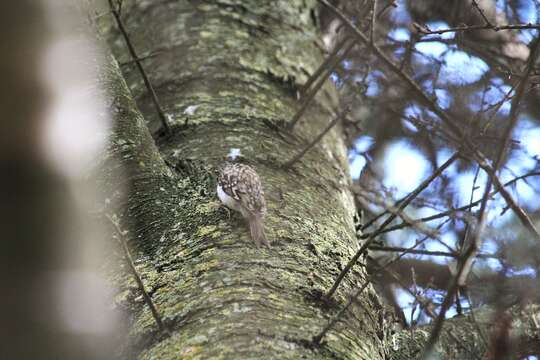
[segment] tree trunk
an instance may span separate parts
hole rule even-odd
[[[370,286],[323,340],[322,346],[313,346],[311,340],[343,305],[351,292],[364,282],[367,274],[358,264],[342,283],[330,305],[321,302],[319,295],[330,288],[339,272],[358,248],[353,221],[355,211],[350,189],[346,150],[340,129],[336,128],[288,171],[280,166],[297,153],[326,126],[337,109],[335,91],[329,81],[291,134],[281,128],[298,110],[297,90],[323,59],[322,45],[315,21],[315,1],[126,1],[122,9],[122,18],[135,48],[144,59],[143,65],[170,120],[172,136],[161,138],[156,149],[136,109],[113,61],[108,69],[108,88],[113,96],[117,121],[110,149],[130,171],[123,220],[129,224],[131,243],[137,268],[154,303],[171,332],[160,336],[149,308],[142,301],[128,273],[113,276],[121,291],[117,297],[118,304],[128,309],[132,321],[129,332],[130,346],[125,357],[142,359],[215,358],[307,358],[378,359],[384,357],[386,333],[381,306]],[[261,176],[268,204],[265,232],[272,243],[272,249],[256,249],[249,238],[248,228],[241,217],[212,207],[215,200],[215,174],[231,147],[240,148],[245,159]],[[158,117],[145,86],[135,66],[129,62],[123,68],[126,81],[151,129],[155,129]],[[129,61],[121,36],[113,29],[108,34],[115,54],[120,61]],[[104,175],[109,182],[115,183],[114,169],[109,168]],[[162,160],[174,166],[174,172],[168,169]]]

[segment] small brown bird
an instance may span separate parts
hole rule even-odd
[[[247,165],[237,163],[227,162],[223,168],[218,178],[217,187],[217,193],[219,198],[224,205],[233,210],[240,212],[249,223],[250,230],[252,239],[258,249],[263,244],[269,248],[270,246],[264,231],[263,219],[266,212],[266,203],[262,186],[259,176],[254,169]],[[229,157],[233,159],[238,156],[238,149],[232,149]]]

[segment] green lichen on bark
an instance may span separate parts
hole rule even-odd
[[[348,294],[365,280],[366,274],[358,265],[339,288],[334,306],[324,307],[313,295],[328,289],[341,269],[357,249],[353,221],[354,207],[349,189],[346,150],[338,127],[289,171],[280,166],[324,128],[336,106],[334,93],[329,81],[292,135],[275,129],[291,118],[298,107],[296,89],[322,60],[319,36],[311,16],[316,1],[151,1],[125,1],[123,10],[123,17],[136,49],[141,53],[156,53],[143,62],[165,111],[172,119],[173,136],[159,141],[159,154],[176,168],[174,175],[162,170],[155,176],[132,176],[126,218],[135,219],[132,237],[138,269],[172,335],[166,338],[158,336],[150,311],[125,293],[135,291],[123,277],[116,277],[117,285],[125,292],[117,298],[122,306],[130,309],[133,322],[129,330],[133,346],[126,357],[137,356],[141,359],[214,358],[307,358],[382,359],[383,345],[376,334],[381,325],[374,320],[373,289],[366,290],[358,302],[328,335],[322,347],[310,347],[309,341],[344,302]],[[215,199],[215,174],[231,146],[240,148],[248,164],[254,166],[263,180],[268,204],[266,230],[273,249],[256,249],[251,242],[244,220],[210,205]],[[139,75],[129,66],[124,66],[125,79],[151,127],[157,119]],[[119,58],[126,58],[119,35],[111,32],[111,44]]]
[[[509,347],[512,354],[511,358],[521,358],[530,354],[526,352],[528,344],[537,342],[540,335],[540,331],[535,324],[540,318],[540,306],[531,304],[527,305],[523,304],[506,309],[495,309],[489,306],[483,306],[476,309],[471,313],[447,319],[441,332],[439,341],[434,350],[431,358],[438,359],[485,359],[488,349],[495,347],[493,341],[497,342],[509,340]],[[433,326],[429,324],[419,328],[402,330],[393,335],[388,350],[388,359],[397,360],[416,359],[421,355]],[[494,338],[493,334],[497,332],[497,328],[503,324],[502,318],[508,316],[511,322],[507,324],[508,338]],[[525,349],[518,348],[515,344],[521,344]]]
[[[447,321],[443,330],[439,341],[432,354],[432,359],[469,359],[482,358],[486,350],[486,345],[478,332],[477,324],[476,326],[469,316]],[[423,327],[425,328],[400,331],[394,335],[393,344],[389,349],[389,359],[396,360],[415,359],[420,357],[424,350],[426,342],[430,335],[431,329],[430,325]],[[489,332],[489,330],[483,329],[484,331]]]

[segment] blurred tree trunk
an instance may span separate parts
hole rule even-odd
[[[283,0],[215,2],[193,1],[123,2],[122,18],[164,109],[170,120],[173,136],[160,138],[156,147],[130,95],[130,91],[153,131],[160,123],[139,73],[127,54],[122,38],[111,21],[107,31],[114,53],[121,64],[129,89],[125,86],[113,60],[108,69],[108,88],[114,98],[113,110],[118,115],[110,152],[130,171],[122,224],[129,224],[130,241],[138,270],[159,312],[170,330],[170,336],[161,336],[148,308],[144,303],[128,272],[113,275],[119,288],[118,304],[128,310],[131,320],[127,358],[157,359],[200,358],[311,358],[375,359],[384,358],[386,333],[380,303],[369,287],[324,340],[322,347],[311,347],[311,340],[346,301],[350,293],[364,282],[367,274],[358,264],[341,285],[331,305],[323,304],[318,295],[328,290],[339,272],[358,248],[353,221],[355,211],[350,188],[346,151],[340,129],[336,128],[288,171],[280,166],[299,151],[327,125],[337,108],[335,92],[329,81],[293,133],[277,129],[291,119],[298,107],[297,90],[323,59],[322,45],[315,20],[315,1],[292,2]],[[225,211],[213,208],[211,204],[215,199],[215,173],[231,147],[240,148],[247,163],[255,167],[262,178],[269,208],[265,228],[273,249],[256,249],[249,238],[245,222],[235,213],[229,219]],[[103,177],[112,185],[118,179],[110,166]]]
[[[52,43],[57,41],[60,31],[51,24],[50,5],[45,1],[24,0],[0,3],[0,29],[2,33],[0,67],[2,71],[2,86],[0,90],[0,131],[2,135],[0,146],[1,197],[0,214],[2,225],[2,240],[0,246],[0,281],[2,285],[0,300],[0,359],[33,359],[101,359],[112,352],[111,340],[115,329],[96,326],[101,316],[111,319],[101,305],[103,298],[89,287],[93,269],[82,263],[81,249],[89,249],[85,241],[95,240],[80,223],[80,206],[75,201],[73,193],[81,190],[62,168],[57,167],[52,155],[51,125],[58,114],[52,115],[61,97],[58,90],[69,86],[52,77],[50,61]],[[64,144],[55,144],[54,151],[69,148]],[[85,95],[92,92],[93,88],[84,83]],[[67,6],[63,14],[73,15],[71,7]],[[74,134],[77,125],[64,130]],[[83,257],[87,260],[93,256],[86,252]],[[85,225],[91,223],[85,213]],[[97,318],[96,322],[88,321],[89,317]],[[63,63],[74,64],[74,59]]]
[[[0,317],[2,321],[0,328],[0,358],[32,359],[40,355],[44,359],[52,359],[62,353],[73,354],[64,341],[52,342],[59,334],[57,313],[53,311],[37,311],[53,301],[55,293],[50,288],[45,275],[61,267],[57,252],[61,230],[61,220],[49,214],[61,213],[64,209],[63,196],[65,188],[61,178],[51,170],[44,158],[40,154],[39,131],[42,124],[42,113],[48,104],[46,92],[38,71],[43,49],[41,45],[46,39],[49,31],[40,4],[30,1],[23,1],[12,4],[3,2],[0,7],[1,28],[5,37],[0,45],[3,55],[0,61],[3,70],[0,113],[3,120],[0,128],[4,137],[0,143],[0,168],[2,172],[2,204],[0,208],[3,240],[0,250],[0,280],[4,287],[0,299]],[[32,339],[32,346],[28,346],[28,339]],[[36,294],[39,285],[40,293]]]

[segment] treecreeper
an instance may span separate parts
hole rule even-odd
[[[219,198],[224,205],[230,209],[240,212],[244,218],[248,221],[251,235],[251,237],[257,248],[262,244],[269,248],[271,247],[265,234],[263,221],[267,210],[265,198],[260,177],[254,169],[247,165],[235,161],[239,156],[239,149],[232,149],[228,156],[228,160],[221,170],[217,182],[217,193]]]

